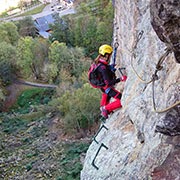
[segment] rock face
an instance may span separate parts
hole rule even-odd
[[[122,102],[123,108],[117,111],[109,117],[105,124],[101,126],[100,132],[95,137],[87,152],[81,176],[81,180],[140,180],[144,179],[163,180],[179,180],[180,178],[180,123],[180,107],[179,103],[180,97],[179,93],[180,75],[180,65],[175,61],[175,57],[173,53],[166,53],[166,46],[169,42],[174,45],[173,39],[178,39],[178,27],[174,26],[173,35],[167,35],[164,30],[168,29],[165,22],[162,27],[156,19],[159,7],[163,4],[164,9],[170,7],[172,13],[176,13],[173,11],[178,11],[176,6],[172,5],[171,0],[159,1],[137,0],[132,1],[128,0],[114,0],[115,11],[114,26],[114,40],[113,44],[117,42],[119,43],[117,54],[117,64],[122,67],[126,67],[126,71],[128,78],[124,84],[120,82],[117,88],[122,89],[122,84],[124,88],[123,91]],[[155,30],[155,27],[162,28],[162,34],[160,30]],[[159,66],[157,66],[158,61],[163,59]],[[152,78],[156,77],[153,87]],[[175,3],[179,4],[179,1],[172,1]],[[174,6],[175,10],[172,9]]]
[[[151,22],[153,27],[157,34],[159,38],[169,46],[171,47],[174,52],[175,57],[177,62],[180,63],[180,1],[178,0],[151,0],[150,6],[151,5],[150,9],[151,15]]]

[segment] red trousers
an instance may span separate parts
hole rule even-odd
[[[111,88],[109,92],[107,94],[104,92],[102,93],[102,97],[100,102],[100,106],[104,106],[106,110],[108,110],[109,113],[113,112],[112,111],[122,107],[121,102],[121,96],[122,96],[120,92],[113,88]],[[111,97],[112,99],[113,97],[114,101],[110,102]]]

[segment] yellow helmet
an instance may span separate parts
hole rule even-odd
[[[99,47],[99,54],[103,55],[104,56],[107,52],[107,54],[111,54],[113,52],[113,48],[109,45],[106,44],[102,45]]]

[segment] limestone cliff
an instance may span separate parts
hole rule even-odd
[[[119,45],[117,53],[117,63],[122,67],[126,67],[126,72],[128,77],[127,81],[123,85],[122,108],[114,113],[101,127],[101,129],[88,149],[81,174],[81,180],[141,180],[145,179],[162,180],[180,180],[180,107],[179,103],[180,97],[179,91],[180,77],[179,50],[179,29],[180,9],[180,1],[174,0],[168,0],[164,1],[156,0],[148,1],[150,0],[114,0],[115,13],[114,24],[114,43],[118,42]],[[117,87],[122,90],[122,83]]]

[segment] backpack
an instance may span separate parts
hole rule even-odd
[[[105,84],[100,73],[99,74],[98,68],[100,65],[101,64],[97,64],[93,63],[93,65],[92,63],[89,69],[88,74],[89,83],[90,83],[92,87],[97,88],[102,88]]]

